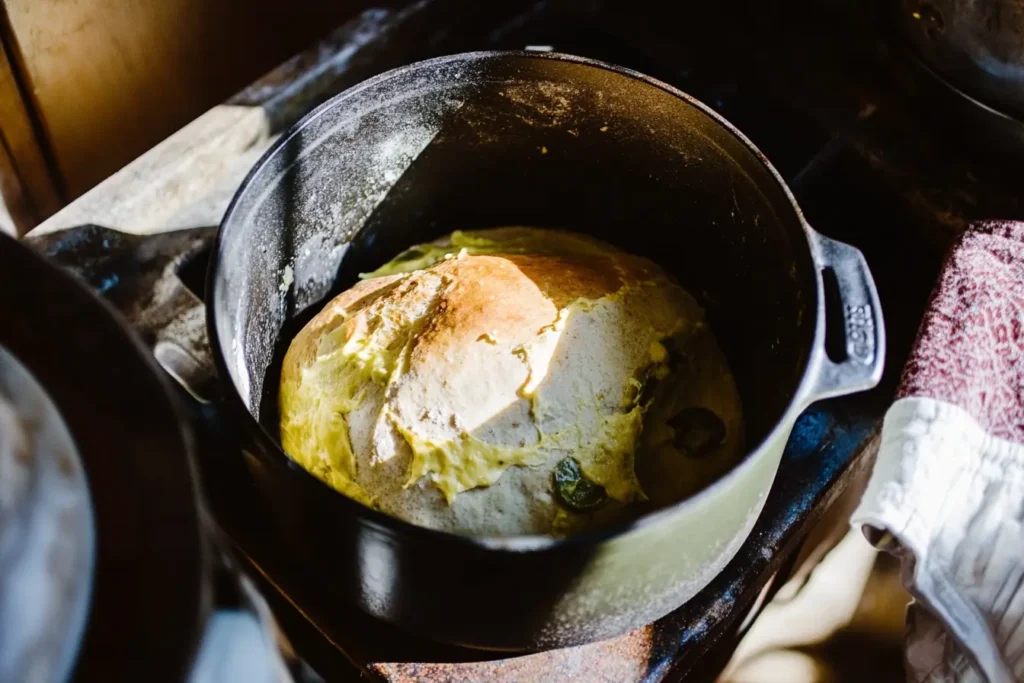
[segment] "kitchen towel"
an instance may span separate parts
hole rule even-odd
[[[903,374],[897,398],[885,417],[878,456],[867,490],[850,520],[878,546],[901,557],[904,583],[915,599],[907,613],[906,673],[909,681],[935,683],[942,681],[1008,683],[1024,679],[1024,379],[1024,222],[987,222],[973,225],[955,244],[946,261]]]

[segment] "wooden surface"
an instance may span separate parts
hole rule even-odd
[[[247,172],[284,126],[289,125],[304,112],[305,108],[282,121],[281,111],[289,111],[296,97],[293,91],[296,83],[307,82],[306,98],[325,98],[341,89],[334,79],[358,80],[359,76],[348,71],[365,53],[376,54],[370,45],[351,53],[340,48],[389,31],[407,15],[415,12],[415,7],[398,13],[382,10],[367,10],[330,34],[317,48],[293,57],[226,104],[215,106],[103,181],[37,227],[34,232],[40,234],[91,223],[137,234],[149,234],[171,230],[218,225],[226,206]]]
[[[33,122],[7,53],[7,42],[5,38],[0,43],[0,191],[5,203],[4,220],[0,222],[0,231],[22,233],[61,207],[61,198],[33,126]],[[5,36],[0,21],[0,38]]]
[[[453,53],[474,47],[440,36],[423,34],[422,25],[438,25],[451,16],[459,16],[465,26],[485,25],[494,9],[473,0],[448,0],[439,3],[421,0],[396,9],[366,9],[330,33],[325,39],[287,61],[224,103],[214,107],[106,179],[34,229],[39,235],[90,223],[138,234],[149,234],[171,230],[218,225],[231,198],[254,163],[282,131],[323,100],[379,72],[430,56],[423,44],[433,45],[436,50]],[[517,3],[506,0],[500,11],[512,11]]]
[[[68,200],[78,196],[201,113],[319,38],[357,11],[366,0],[290,0],[284,3],[277,0],[3,0],[15,65],[23,75],[30,107],[36,111]],[[5,133],[9,122],[2,119]]]

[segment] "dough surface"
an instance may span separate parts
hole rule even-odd
[[[279,401],[282,446],[289,456],[329,485],[359,501],[422,526],[473,535],[563,534],[612,522],[685,497],[725,471],[741,454],[742,425],[736,387],[697,302],[654,263],[584,236],[554,230],[505,228],[455,233],[437,242],[412,248],[331,301],[292,341],[282,367]],[[709,456],[693,457],[676,447],[672,418],[685,408],[698,405],[713,410],[725,425],[725,441]],[[566,457],[574,458],[587,482],[599,486],[607,500],[589,510],[572,509],[554,485],[553,472]]]

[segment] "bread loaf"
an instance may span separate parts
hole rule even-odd
[[[741,451],[742,426],[735,386],[696,301],[654,263],[595,240],[568,232],[523,228],[454,233],[439,242],[412,248],[331,301],[293,340],[283,361],[279,397],[281,443],[290,457],[338,491],[392,515],[430,528],[475,535],[561,534],[610,522],[683,497],[726,469]],[[681,443],[676,415],[693,405],[710,409],[725,429],[707,454]]]

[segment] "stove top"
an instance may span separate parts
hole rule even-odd
[[[968,221],[982,217],[1021,218],[1024,214],[1003,159],[948,132],[955,124],[935,116],[937,104],[896,37],[878,29],[885,24],[884,2],[750,3],[750,7],[684,7],[644,11],[643,3],[606,0],[476,3],[465,0],[424,0],[394,11],[387,23],[371,11],[239,95],[232,103],[261,105],[275,129],[284,128],[322,100],[370,75],[417,59],[474,49],[554,49],[613,62],[660,78],[713,106],[748,135],[788,180],[812,225],[826,235],[859,246],[870,264],[881,298],[890,343],[883,385],[866,394],[814,404],[797,422],[767,504],[752,534],[731,564],[693,600],[658,622],[620,638],[577,648],[519,656],[471,651],[419,640],[353,611],[343,632],[321,631],[317,587],[276,551],[266,514],[247,494],[243,467],[232,459],[231,436],[202,404],[190,401],[204,444],[203,470],[206,493],[226,541],[239,552],[299,654],[328,681],[363,677],[384,681],[555,680],[622,681],[713,680],[756,611],[787,576],[804,538],[838,496],[871,464],[873,443],[947,246]],[[215,230],[213,226],[146,237],[130,236],[96,226],[79,226],[68,231],[29,238],[38,248],[110,298],[153,345],[166,335],[186,336],[196,353],[206,352],[200,317],[203,267]]]

